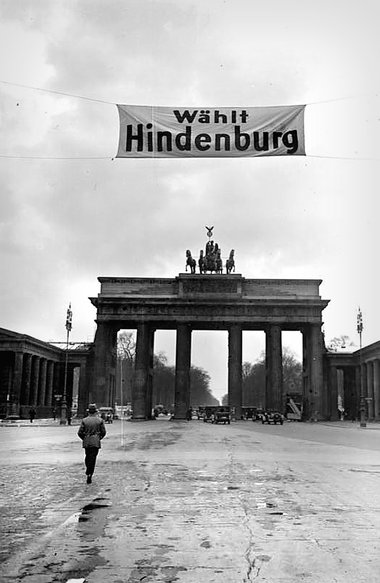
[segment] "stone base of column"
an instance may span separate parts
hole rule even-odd
[[[6,417],[6,420],[9,421],[15,421],[19,419],[20,419],[20,417],[17,411],[17,405],[18,404],[14,403],[10,405],[9,411]]]

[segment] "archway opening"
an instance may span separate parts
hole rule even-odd
[[[288,419],[297,421],[301,420],[303,411],[303,401],[304,385],[303,372],[304,368],[303,357],[303,337],[301,331],[282,331],[282,378],[283,412]]]
[[[155,333],[154,340],[153,375],[152,402],[153,408],[163,414],[174,412],[175,400],[175,366],[176,344],[176,330],[157,329]]]
[[[132,407],[132,389],[134,374],[134,369],[136,342],[136,329],[122,329],[118,331],[117,340],[117,353],[116,376],[115,401],[115,413],[119,418],[123,418],[131,413]]]
[[[228,390],[228,332],[224,330],[214,330],[210,331],[202,330],[193,330],[192,335],[192,357],[191,364],[192,368],[191,391],[190,398],[192,407],[204,406],[208,405],[213,406],[221,405],[226,398]]]
[[[243,416],[248,418],[252,416],[252,408],[265,408],[265,332],[261,330],[256,331],[243,331],[243,347],[242,370],[242,400]]]

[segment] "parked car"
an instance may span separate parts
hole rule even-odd
[[[203,413],[203,421],[206,422],[213,422],[215,410],[217,410],[213,407],[206,407],[206,408]]]
[[[100,407],[99,410],[100,415],[103,420],[107,423],[113,423],[114,415],[114,413],[113,408],[109,407]]]
[[[257,408],[253,411],[252,416],[252,421],[262,421],[263,418],[266,411],[260,408]]]
[[[221,408],[214,412],[213,416],[212,423],[216,424],[219,423],[230,424],[231,420],[231,416],[229,410],[224,409],[226,408]]]
[[[275,424],[279,423],[283,426],[284,418],[284,417],[280,412],[276,411],[265,411],[262,415],[262,424],[266,423],[270,424],[271,423]]]

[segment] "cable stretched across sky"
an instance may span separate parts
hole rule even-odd
[[[360,96],[351,96],[311,102],[304,105],[251,107],[244,108],[238,117],[236,108],[223,107],[203,109],[189,109],[155,106],[138,106],[122,105],[104,100],[71,93],[0,80],[1,84],[114,106],[118,108],[120,123],[120,132],[117,158],[170,158],[251,157],[296,155],[324,159],[367,161],[379,159],[369,157],[331,156],[310,154],[306,152],[304,133],[304,110],[308,106],[356,99]],[[39,160],[114,160],[115,156],[41,156],[10,154],[0,154],[0,158]]]

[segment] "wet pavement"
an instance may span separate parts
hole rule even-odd
[[[154,422],[115,422],[107,426],[108,434],[103,443],[92,485],[85,484],[82,444],[76,434],[77,426],[60,426],[56,423],[21,424],[0,427],[1,451],[0,499],[2,518],[1,581],[20,581],[30,583],[71,582],[104,583],[170,582],[195,583],[247,583],[252,581],[326,583],[377,583],[380,579],[380,432],[377,423],[362,429],[355,423],[287,423],[282,426],[265,426],[249,421],[215,426],[201,421],[181,422],[161,418]]]

